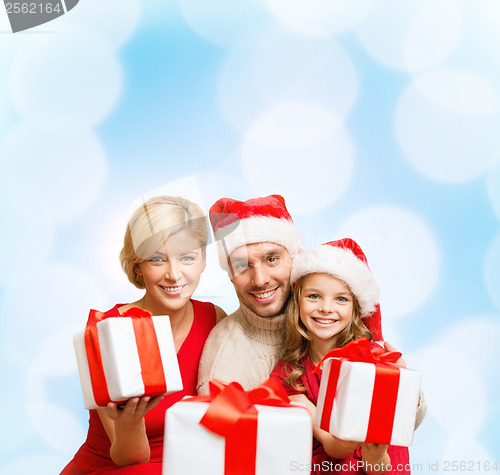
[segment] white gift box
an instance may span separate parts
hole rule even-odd
[[[207,402],[189,402],[185,399],[173,405],[166,413],[163,462],[163,475],[184,475],[188,474],[225,475],[225,438],[213,433],[199,423],[209,406]],[[258,419],[256,461],[255,475],[273,475],[288,474],[300,467],[310,467],[312,455],[312,425],[310,416],[306,409],[300,406],[282,407],[267,406],[256,404]]]
[[[145,395],[145,387],[133,324],[132,317],[109,317],[97,322],[98,341],[102,358],[102,367],[104,372],[110,400],[116,402],[124,401],[132,397]],[[182,390],[183,386],[173,339],[169,317],[164,316],[147,317],[152,319],[155,335],[152,336],[157,340],[161,359],[158,363],[158,367],[163,367],[163,373],[166,384],[166,394]],[[85,329],[73,336],[73,339],[85,405],[86,409],[95,409],[100,407],[95,400],[85,342]]]
[[[421,379],[421,372],[400,368],[394,368],[394,380],[393,384],[397,384],[397,395],[384,390],[383,383],[378,385],[378,402],[383,401],[384,408],[380,411],[380,404],[372,409],[376,375],[376,365],[372,363],[360,362],[342,361],[338,375],[338,379],[332,407],[331,403],[331,385],[329,381],[332,374],[334,382],[338,363],[333,357],[324,361],[319,393],[315,424],[321,427],[340,439],[349,441],[381,443],[398,446],[411,446],[415,427],[415,421],[418,404]],[[366,440],[380,437],[373,432],[381,428],[373,424],[373,417],[382,418],[390,423],[392,416],[393,421],[382,440]],[[328,409],[329,405],[331,409],[330,415]]]

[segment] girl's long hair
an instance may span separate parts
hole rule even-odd
[[[286,353],[283,359],[287,364],[291,373],[284,379],[297,390],[303,391],[307,389],[299,384],[298,380],[305,372],[304,367],[300,364],[300,360],[307,354],[311,338],[307,329],[300,319],[300,300],[304,281],[307,276],[302,276],[296,283],[293,292],[293,296],[287,308],[285,329],[286,329],[285,345]],[[353,315],[348,325],[337,335],[337,344],[331,349],[342,347],[355,339],[363,337],[368,337],[370,341],[373,340],[373,335],[367,328],[361,319],[359,305],[357,299],[353,295]]]

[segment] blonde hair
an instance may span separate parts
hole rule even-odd
[[[308,275],[304,275],[297,280],[293,292],[293,296],[290,301],[286,311],[285,330],[286,330],[285,343],[286,354],[283,359],[287,364],[290,374],[284,379],[297,390],[303,391],[307,389],[298,383],[298,379],[305,373],[304,367],[300,364],[300,360],[308,353],[309,346],[311,338],[307,329],[300,318],[300,300],[305,279]],[[335,347],[339,348],[358,338],[367,337],[372,341],[373,335],[366,327],[361,317],[359,303],[353,294],[353,315],[348,325],[338,334]]]
[[[122,267],[130,282],[140,289],[144,289],[144,281],[142,276],[136,274],[135,269],[136,265],[151,257],[162,245],[169,236],[183,230],[188,231],[193,238],[198,240],[203,253],[205,253],[208,237],[208,233],[205,215],[198,205],[181,197],[159,196],[150,199],[135,211],[129,221],[124,239],[124,245],[120,253],[120,260]]]

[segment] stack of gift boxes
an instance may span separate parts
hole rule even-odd
[[[167,409],[164,444],[163,475],[202,473],[218,475],[272,475],[289,473],[292,466],[310,466],[312,453],[312,425],[308,411],[302,406],[291,403],[276,379],[271,379],[251,391],[244,391],[238,383],[224,384],[214,381],[209,395],[186,398]],[[420,373],[401,368],[394,363],[399,355],[371,349],[368,343],[361,339],[332,352],[324,361],[315,424],[344,440],[409,446],[412,442],[421,378]],[[182,390],[182,383],[168,317],[151,315],[136,308],[119,317],[108,317],[92,310],[86,328],[73,337],[85,405],[89,409],[105,406],[109,402],[122,402],[134,396],[154,396]]]

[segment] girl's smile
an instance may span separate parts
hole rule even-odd
[[[306,276],[303,284],[299,302],[300,319],[309,332],[312,339],[311,344],[327,342],[334,344],[338,334],[344,330],[350,322],[353,314],[354,304],[353,297],[347,285],[338,279],[329,274],[317,273],[313,273]]]

